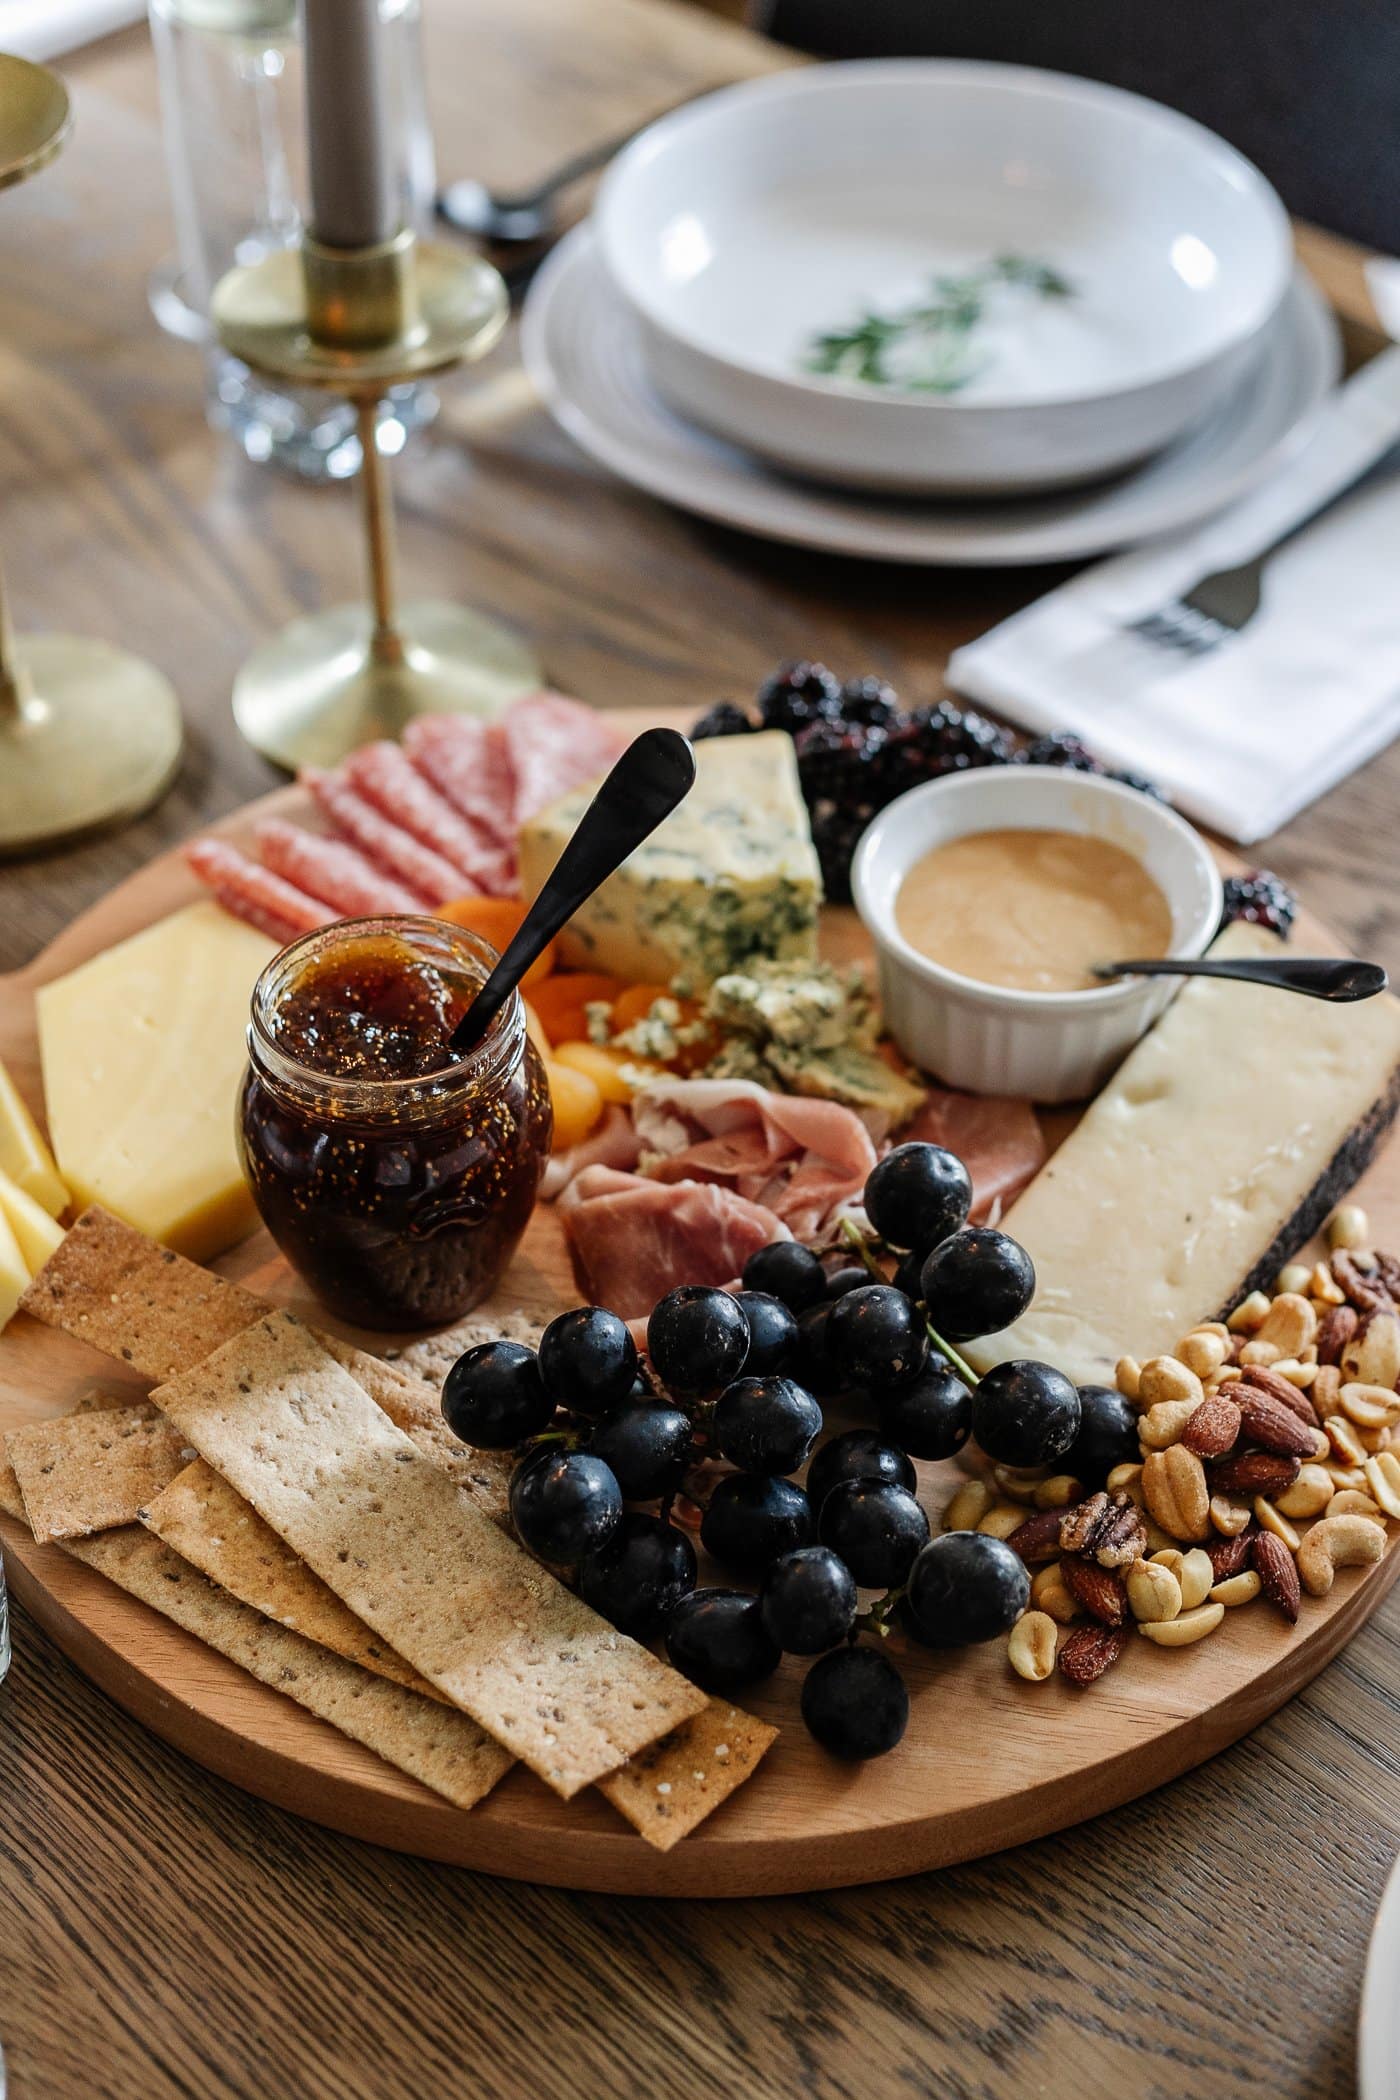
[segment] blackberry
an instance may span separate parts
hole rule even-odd
[[[746,710],[731,702],[721,700],[700,716],[690,728],[689,734],[692,741],[752,732],[754,725]]]
[[[760,686],[757,696],[758,714],[763,727],[785,729],[794,734],[805,725],[823,717],[834,718],[839,715],[842,693],[840,681],[823,665],[808,660],[783,665]]]
[[[848,722],[888,729],[898,721],[901,713],[897,694],[887,682],[873,674],[846,682],[841,693],[841,717]]]
[[[812,837],[820,863],[825,894],[828,902],[849,903],[851,899],[850,875],[852,859],[861,836],[876,812],[874,805],[864,805],[853,808],[825,804],[812,820]]]
[[[1100,775],[1105,769],[1080,738],[1071,732],[1061,731],[1039,737],[1027,745],[1019,755],[1020,762],[1031,765],[1059,767],[1068,770]]]
[[[883,730],[823,718],[805,727],[795,739],[799,778],[809,810],[827,801],[843,805],[871,801],[874,792],[874,766],[886,742]]]
[[[886,800],[925,781],[953,772],[989,765],[1009,763],[1013,755],[1010,741],[1002,730],[973,711],[963,712],[945,701],[917,710],[888,734],[882,768]]]
[[[1169,799],[1163,789],[1156,783],[1147,777],[1125,770],[1112,770],[1106,775],[1109,779],[1150,797],[1164,803]]]
[[[1221,925],[1242,921],[1263,926],[1282,938],[1287,938],[1296,915],[1297,899],[1291,888],[1276,874],[1267,870],[1253,870],[1242,876],[1226,878],[1223,886],[1224,900]]]

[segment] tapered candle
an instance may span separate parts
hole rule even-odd
[[[377,0],[302,0],[312,235],[328,247],[361,249],[389,239],[399,230],[399,212],[387,102],[384,42]]]

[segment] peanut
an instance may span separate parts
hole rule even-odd
[[[1249,1505],[1224,1495],[1217,1494],[1211,1497],[1209,1508],[1211,1522],[1215,1530],[1226,1537],[1237,1537],[1250,1523],[1251,1513]],[[1330,1495],[1331,1484],[1328,1480],[1327,1487]]]
[[[1400,1458],[1393,1450],[1367,1458],[1363,1471],[1366,1483],[1371,1495],[1385,1514],[1400,1521]]]
[[[1341,1410],[1350,1421],[1363,1431],[1385,1428],[1400,1419],[1400,1396],[1391,1388],[1368,1382],[1353,1381],[1342,1384],[1339,1396]]]
[[[1146,1549],[1149,1555],[1155,1556],[1164,1549],[1171,1548],[1173,1543],[1170,1537],[1154,1519],[1144,1511],[1142,1515]]]
[[[1139,1418],[1138,1429],[1141,1445],[1148,1451],[1160,1451],[1178,1442],[1183,1430],[1200,1403],[1188,1397],[1157,1401]]]
[[[1278,1273],[1275,1283],[1276,1292],[1282,1294],[1302,1294],[1308,1292],[1312,1273],[1307,1264],[1295,1262],[1285,1265]]]
[[[1315,1342],[1317,1334],[1317,1314],[1309,1299],[1300,1293],[1285,1292],[1274,1298],[1267,1315],[1256,1332],[1256,1342],[1274,1344],[1281,1358],[1297,1358],[1302,1350]]]
[[[1400,1377],[1400,1319],[1393,1314],[1378,1313],[1343,1346],[1340,1362],[1344,1378],[1384,1389],[1393,1397],[1397,1381]]]
[[[1195,1372],[1174,1357],[1158,1355],[1141,1366],[1138,1401],[1146,1409],[1153,1409],[1160,1403],[1189,1401],[1192,1407],[1199,1405],[1204,1395],[1201,1381]]]
[[[1037,1485],[1034,1496],[1034,1504],[1037,1509],[1044,1510],[1067,1507],[1084,1499],[1086,1491],[1082,1483],[1069,1474],[1057,1474],[1043,1480]]]
[[[1298,1554],[1298,1570],[1304,1586],[1314,1596],[1325,1596],[1332,1586],[1335,1571],[1341,1567],[1369,1565],[1379,1560],[1385,1551],[1386,1539],[1381,1527],[1369,1519],[1355,1515],[1340,1515],[1321,1519],[1311,1527]]]
[[[1033,1504],[1035,1491],[1042,1477],[1039,1473],[1025,1471],[998,1464],[992,1467],[992,1478],[1003,1500],[1010,1500],[1029,1506]]]
[[[1250,1602],[1259,1595],[1262,1586],[1259,1574],[1254,1569],[1246,1569],[1215,1584],[1210,1593],[1211,1599],[1227,1608],[1233,1608]]]
[[[1182,1595],[1183,1610],[1193,1610],[1206,1599],[1215,1581],[1214,1569],[1209,1557],[1201,1548],[1195,1548],[1184,1555],[1177,1576]]]
[[[1342,1376],[1339,1366],[1332,1364],[1320,1364],[1309,1392],[1311,1402],[1320,1419],[1337,1410]]]
[[[1255,1516],[1262,1528],[1271,1532],[1294,1554],[1298,1553],[1300,1542],[1299,1535],[1288,1520],[1281,1515],[1276,1505],[1262,1495],[1255,1498],[1253,1507]]]
[[[1164,1566],[1177,1575],[1186,1556],[1180,1547],[1169,1546],[1152,1552],[1151,1559],[1154,1564]]]
[[[1384,1524],[1385,1518],[1378,1504],[1366,1493],[1353,1489],[1344,1489],[1337,1492],[1331,1499],[1324,1513],[1327,1518],[1343,1515],[1356,1515]]]
[[[975,1530],[991,1506],[992,1494],[985,1481],[979,1478],[970,1478],[958,1489],[944,1509],[942,1523],[945,1531]]]
[[[1110,1496],[1119,1493],[1125,1493],[1141,1507],[1141,1491],[1142,1465],[1128,1462],[1113,1468],[1107,1476],[1105,1487]]]
[[[1009,1502],[994,1503],[983,1516],[975,1527],[979,1532],[1004,1541],[1025,1522],[1024,1510],[1016,1504]]]
[[[1332,1276],[1327,1263],[1319,1261],[1314,1267],[1308,1287],[1310,1296],[1317,1302],[1327,1307],[1339,1306],[1346,1302],[1345,1294]]]
[[[1309,1389],[1315,1381],[1318,1367],[1315,1361],[1305,1361],[1298,1358],[1282,1358],[1273,1366],[1274,1372],[1302,1391]]]
[[[1217,1601],[1207,1601],[1183,1612],[1171,1621],[1143,1622],[1139,1625],[1139,1633],[1163,1646],[1181,1646],[1194,1643],[1212,1632],[1223,1621],[1225,1606]]]
[[[1362,1466],[1344,1466],[1330,1460],[1323,1463],[1323,1469],[1327,1472],[1335,1490],[1351,1488],[1364,1490],[1366,1486],[1366,1476]]]
[[[1136,1359],[1125,1355],[1118,1360],[1115,1369],[1115,1383],[1119,1392],[1133,1403],[1139,1399],[1140,1379],[1140,1368]]]
[[[1257,1336],[1244,1343],[1239,1354],[1239,1362],[1243,1365],[1270,1367],[1283,1355],[1277,1344]]]
[[[1335,1491],[1334,1483],[1323,1464],[1308,1463],[1303,1465],[1296,1480],[1275,1498],[1274,1507],[1286,1518],[1307,1520],[1321,1513]]]
[[[1182,1609],[1182,1590],[1175,1573],[1158,1560],[1138,1561],[1128,1572],[1126,1582],[1129,1604],[1135,1619],[1140,1622],[1169,1620],[1177,1616]]]
[[[1039,1570],[1032,1580],[1030,1596],[1032,1608],[1050,1617],[1059,1624],[1068,1625],[1081,1615],[1081,1607],[1068,1591],[1057,1563],[1050,1563]]]
[[[1209,1533],[1209,1495],[1204,1468],[1196,1454],[1178,1443],[1163,1450],[1150,1451],[1144,1461],[1142,1485],[1145,1504],[1152,1517],[1170,1537],[1189,1542],[1202,1541]]]
[[[1354,1204],[1341,1205],[1333,1214],[1326,1225],[1326,1237],[1330,1249],[1354,1250],[1367,1248],[1370,1240],[1370,1226],[1367,1214],[1362,1208]]]
[[[1345,1416],[1333,1414],[1325,1418],[1323,1426],[1332,1450],[1338,1460],[1347,1465],[1362,1466],[1368,1454],[1355,1427]]]
[[[1226,1324],[1230,1334],[1253,1334],[1267,1317],[1271,1304],[1269,1298],[1261,1291],[1254,1291],[1248,1294],[1228,1317]]]
[[[1013,1625],[1008,1642],[1008,1659],[1015,1673],[1027,1682],[1044,1682],[1053,1674],[1056,1651],[1057,1631],[1054,1619],[1041,1610],[1029,1610]]]
[[[1174,1353],[1181,1363],[1203,1381],[1214,1375],[1225,1365],[1228,1355],[1228,1345],[1224,1338],[1213,1331],[1194,1330],[1177,1343]]]

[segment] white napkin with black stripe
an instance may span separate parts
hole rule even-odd
[[[1196,658],[1148,645],[1129,630],[1211,573],[1244,561],[1352,484],[1400,444],[1400,347],[1374,358],[1330,399],[1304,443],[1267,482],[1206,523],[1093,566],[952,656],[946,675],[954,688],[1033,731],[1073,730],[1107,763],[1153,778],[1188,815],[1242,844],[1268,836],[1400,734],[1400,455],[1268,560],[1260,608],[1240,631]]]

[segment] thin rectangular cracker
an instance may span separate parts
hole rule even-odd
[[[439,1702],[444,1696],[364,1625],[225,1480],[201,1458],[192,1461],[138,1512],[146,1528],[234,1598],[279,1624],[368,1671]]]
[[[6,1440],[7,1455],[19,1481],[30,1526],[40,1543],[66,1540],[133,1523],[143,1503],[162,1490],[186,1463],[184,1442],[176,1428],[147,1402],[42,1420],[14,1430]]]
[[[134,1525],[86,1539],[60,1542],[61,1548],[294,1702],[464,1810],[469,1810],[497,1783],[514,1760],[466,1715],[373,1675],[280,1626],[231,1597],[153,1535]],[[0,1509],[21,1522],[27,1522],[16,1476],[0,1460]]]
[[[667,1851],[697,1826],[749,1778],[779,1732],[777,1728],[719,1699],[708,1700],[705,1710],[598,1782],[598,1789],[654,1849]]]
[[[705,1696],[680,1675],[592,1612],[500,1530],[385,1417],[351,1376],[288,1314],[270,1316],[154,1396],[182,1433],[366,1624],[563,1796],[569,1797],[705,1708]]]
[[[25,1292],[21,1307],[41,1322],[83,1340],[158,1383],[181,1375],[272,1311],[266,1302],[150,1239],[95,1205],[83,1213]],[[500,1453],[478,1451],[459,1442],[445,1426],[433,1388],[405,1370],[339,1338],[318,1333],[325,1348],[350,1372],[396,1425],[500,1523],[506,1520],[509,1460]]]

